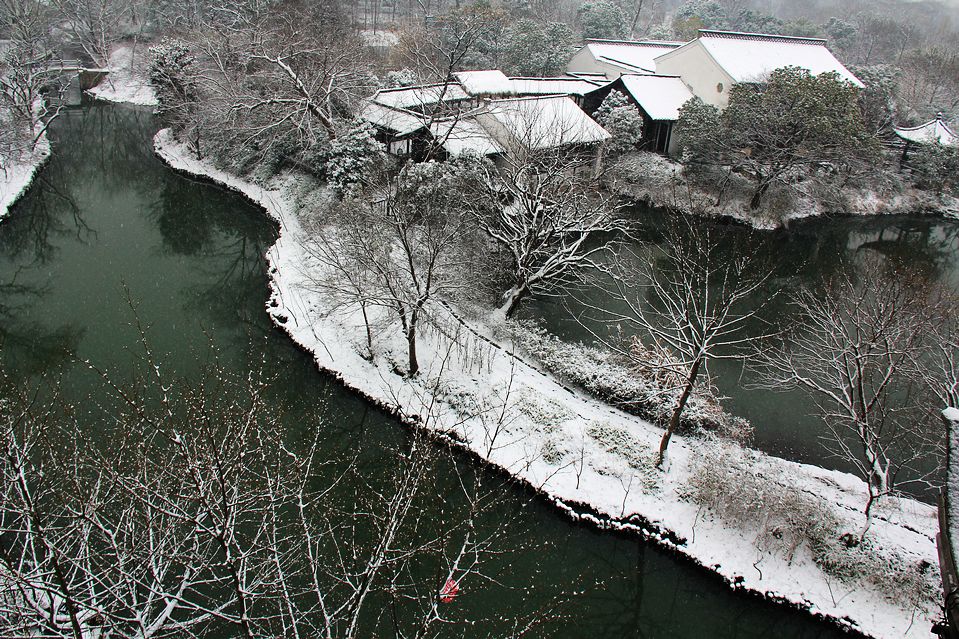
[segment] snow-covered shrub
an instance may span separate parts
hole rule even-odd
[[[643,118],[638,109],[621,92],[613,90],[609,93],[597,110],[595,117],[598,123],[613,136],[606,143],[606,150],[611,155],[619,155],[634,150],[642,140],[643,130]]]
[[[375,139],[375,131],[371,123],[359,121],[342,135],[331,141],[328,151],[323,154],[323,170],[330,188],[341,195],[353,189],[369,177],[374,168],[382,161],[385,153],[383,145]]]
[[[185,43],[179,40],[170,38],[163,38],[160,42],[150,47],[151,61],[149,72],[150,79],[155,88],[162,109],[173,109],[194,98],[192,83],[188,76],[188,70],[195,64],[196,60]]]
[[[431,379],[429,386],[433,390],[433,394],[463,416],[474,416],[484,414],[489,409],[478,395],[476,385],[467,385],[457,380],[440,377]]]
[[[912,174],[913,181],[919,188],[933,191],[938,194],[944,193],[953,193],[959,190],[959,147],[935,144],[920,145],[908,155],[908,166]]]
[[[760,549],[782,553],[790,562],[799,547],[805,544],[812,549],[826,546],[830,538],[840,539],[841,524],[824,500],[816,495],[799,490],[775,468],[763,462],[763,455],[714,438],[705,438],[693,457],[689,483],[689,499],[706,507],[727,523],[744,530],[754,529],[757,536],[756,544]]]
[[[418,80],[416,73],[412,69],[406,68],[398,70],[390,71],[386,74],[385,83],[388,88],[394,88],[410,86],[417,84]]]
[[[727,525],[755,535],[755,544],[759,549],[781,554],[790,562],[801,547],[805,547],[815,563],[829,576],[850,584],[865,583],[878,590],[891,600],[901,600],[904,596],[920,604],[931,601],[936,592],[936,570],[923,561],[907,558],[889,551],[881,551],[872,544],[868,536],[859,544],[847,542],[861,528],[861,519],[850,515],[818,494],[795,483],[795,478],[763,454],[708,436],[700,444],[692,458],[687,496],[692,501],[705,507]]]
[[[625,458],[631,467],[638,469],[655,467],[654,461],[651,451],[625,429],[614,426],[606,421],[591,423],[586,432],[590,438],[597,442],[603,449],[610,453],[616,454]]]
[[[868,535],[859,545],[851,545],[841,539],[829,538],[827,542],[814,549],[814,560],[827,573],[847,583],[865,582],[879,590],[891,601],[907,601],[919,607],[928,606],[937,599],[941,582],[936,568],[924,560],[911,560],[896,554],[879,551]]]
[[[629,362],[606,349],[561,341],[541,327],[529,322],[511,321],[501,328],[517,346],[540,362],[550,372],[582,388],[591,394],[623,410],[664,425],[671,415],[679,390],[663,384],[661,379],[646,375],[632,367]],[[716,431],[744,442],[752,433],[747,421],[724,412],[716,399],[698,389],[690,399],[683,416],[682,427],[686,430],[703,430]]]

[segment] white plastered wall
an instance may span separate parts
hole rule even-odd
[[[689,88],[693,94],[708,104],[722,108],[728,104],[729,93],[734,81],[715,61],[712,57],[697,40],[656,59],[656,70],[659,75],[678,75]],[[721,83],[722,91],[718,90]]]
[[[606,75],[607,79],[611,80],[615,80],[628,71],[622,68],[596,59],[587,47],[583,47],[571,58],[566,67],[566,71],[572,73],[601,73]]]

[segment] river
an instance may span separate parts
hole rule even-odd
[[[792,292],[804,286],[816,289],[825,279],[844,271],[855,272],[858,277],[880,281],[883,268],[905,269],[926,283],[952,291],[959,291],[959,222],[938,217],[882,216],[876,217],[822,219],[795,222],[786,230],[756,232],[735,223],[713,223],[700,220],[696,223],[710,226],[711,240],[718,242],[720,251],[736,249],[750,252],[755,257],[751,269],[770,271],[768,285],[758,291],[743,307],[761,308],[758,319],[746,329],[756,335],[789,328],[795,312],[790,303]],[[716,360],[710,363],[712,379],[726,411],[748,419],[753,427],[753,445],[769,453],[789,459],[850,472],[855,471],[850,463],[829,453],[820,440],[829,434],[811,398],[801,390],[776,391],[761,387],[759,374],[740,360]],[[603,273],[595,276],[601,282],[562,299],[546,297],[532,301],[518,316],[537,321],[562,340],[589,344],[608,331],[621,331],[627,338],[631,332],[629,325],[611,325],[594,308],[626,313],[625,304],[610,292],[616,290]],[[638,206],[629,216],[637,227],[631,238],[617,251],[627,260],[648,259],[652,251],[662,243],[664,228],[678,221],[662,210]],[[906,487],[914,495],[927,498],[932,494],[923,487]],[[772,289],[779,293],[766,303]]]
[[[263,254],[276,237],[276,230],[260,211],[230,192],[176,175],[153,156],[151,138],[159,125],[148,111],[94,103],[66,111],[51,129],[54,153],[33,187],[0,226],[0,360],[10,374],[29,383],[43,376],[61,375],[68,393],[88,409],[80,416],[93,433],[103,415],[99,407],[100,381],[76,360],[86,360],[120,378],[131,371],[141,344],[135,316],[147,327],[147,341],[166,372],[194,376],[215,350],[225,367],[242,374],[264,361],[276,379],[272,400],[284,405],[290,429],[296,427],[298,415],[319,405],[325,424],[336,425],[322,440],[331,450],[362,449],[370,458],[369,468],[389,468],[395,444],[409,435],[403,426],[317,371],[311,359],[271,325],[264,310],[268,289]],[[466,590],[456,604],[494,616],[523,614],[575,592],[562,607],[563,619],[546,624],[538,633],[566,637],[840,637],[840,632],[803,614],[732,590],[711,574],[646,543],[577,525],[516,486],[503,483],[504,508],[519,514],[523,543],[493,561],[497,583]],[[504,636],[506,628],[493,625],[451,630],[457,636]],[[438,487],[454,477],[438,475]]]

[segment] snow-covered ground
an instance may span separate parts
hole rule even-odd
[[[108,65],[109,73],[99,85],[89,90],[88,93],[99,99],[112,102],[148,106],[157,106],[158,100],[149,78],[149,51],[146,44],[138,43],[134,45],[124,45],[111,53]]]
[[[394,31],[381,29],[377,30],[369,29],[365,29],[358,32],[364,44],[371,47],[391,47],[396,45],[400,41],[398,36]]]
[[[31,185],[38,171],[50,156],[50,145],[45,133],[32,151],[22,153],[15,157],[0,157],[0,221],[4,218],[14,203],[19,200]]]
[[[357,313],[329,309],[314,283],[324,272],[306,248],[298,181],[287,174],[264,187],[243,180],[198,160],[166,130],[157,133],[154,146],[159,156],[179,171],[209,178],[239,192],[264,208],[280,225],[280,236],[268,252],[272,292],[267,311],[294,341],[313,354],[318,365],[370,399],[396,411],[404,420],[436,430],[530,485],[573,517],[646,535],[724,577],[733,586],[783,600],[874,637],[931,637],[930,627],[937,616],[934,589],[936,577],[935,508],[912,500],[891,498],[883,502],[869,532],[869,542],[853,550],[837,542],[840,532],[859,534],[866,491],[863,482],[850,475],[775,458],[728,444],[674,437],[664,472],[652,464],[661,429],[561,385],[555,378],[514,357],[508,348],[494,342],[483,326],[467,326],[443,304],[430,307],[432,322],[418,342],[422,373],[412,381],[395,372],[406,353],[399,331],[378,334],[373,360],[363,358],[365,335]],[[724,486],[709,482],[725,472],[735,489],[766,491],[762,503],[735,521],[720,507],[711,507],[702,495],[714,490],[714,506],[724,498]],[[817,511],[837,526],[823,544],[803,543],[786,549],[797,528],[814,525]],[[917,606],[907,582],[912,579],[927,586]],[[789,522],[794,504],[802,505],[801,520]]]

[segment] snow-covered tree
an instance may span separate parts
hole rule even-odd
[[[183,74],[182,84],[192,90],[193,98],[173,125],[204,138],[208,154],[241,174],[287,161],[305,163],[347,128],[361,101],[378,85],[367,51],[352,26],[346,24],[337,7],[325,3],[287,4],[280,13],[270,11],[271,3],[253,3],[247,7],[242,2],[232,3],[211,12],[202,27],[179,35],[195,61],[179,69]],[[168,62],[184,62],[183,57]]]
[[[835,46],[842,51],[849,51],[855,44],[858,33],[858,29],[855,25],[836,17],[830,17],[828,21],[822,26],[823,30],[828,37],[831,46]]]
[[[606,144],[606,151],[612,155],[617,155],[634,150],[642,140],[644,123],[642,115],[636,106],[632,104],[624,94],[615,90],[610,92],[600,105],[595,115],[597,122],[605,128],[612,136]]]
[[[407,375],[414,376],[419,372],[417,340],[435,299],[452,297],[471,284],[464,274],[470,257],[468,246],[474,236],[471,216],[464,214],[471,203],[463,194],[476,189],[470,184],[475,178],[474,160],[457,160],[452,162],[427,162],[408,165],[394,178],[374,191],[345,199],[330,212],[330,219],[316,229],[305,242],[305,250],[329,270],[329,277],[313,280],[314,287],[336,297],[336,306],[358,308],[366,321],[368,350],[373,351],[372,327],[368,312],[373,309],[385,310],[389,317],[385,329],[391,333],[399,329],[407,345]]]
[[[690,0],[678,8],[675,12],[672,25],[674,36],[683,40],[690,40],[696,37],[699,29],[723,29],[728,27],[728,17],[725,9],[720,3],[713,0]]]
[[[921,188],[931,190],[938,194],[947,193],[955,193],[959,188],[959,147],[936,144],[923,144],[909,150],[905,162],[910,171],[913,182]]]
[[[474,4],[455,9],[423,25],[410,25],[403,28],[395,55],[405,65],[415,70],[420,77],[435,82],[449,81],[453,72],[466,68],[499,68],[502,64],[502,53],[506,46],[505,37],[509,23],[509,16],[503,9],[486,5]]]
[[[697,99],[692,100],[681,109],[678,127],[682,136],[684,151],[691,162],[728,167],[753,179],[755,187],[750,207],[757,210],[770,186],[777,183],[787,184],[801,171],[825,170],[825,175],[843,175],[873,171],[880,152],[879,140],[865,129],[858,102],[858,89],[834,73],[812,74],[807,70],[793,67],[774,70],[763,85],[740,83],[731,88],[728,106],[721,112]]]
[[[944,45],[938,45],[907,51],[900,60],[903,73],[900,88],[901,99],[924,118],[932,117],[938,112],[952,113],[959,105],[959,52],[955,48]]]
[[[343,194],[369,181],[373,172],[385,157],[384,146],[375,139],[375,130],[369,122],[359,120],[342,135],[332,140],[329,149],[323,157],[323,171],[329,185],[336,193]]]
[[[191,69],[196,62],[196,58],[191,52],[187,43],[177,39],[169,38],[163,38],[160,42],[150,47],[149,51],[151,55],[150,79],[156,89],[162,106],[168,109],[181,102],[189,100],[192,92],[190,73]]]
[[[12,40],[0,54],[0,108],[8,114],[16,130],[10,132],[14,137],[21,138],[25,149],[31,148],[39,141],[47,127],[60,112],[58,98],[66,88],[66,80],[56,68],[53,51],[35,44]]]
[[[806,18],[800,17],[784,23],[780,31],[782,34],[795,37],[810,38],[821,38],[823,34],[821,26]]]
[[[878,135],[888,133],[894,124],[900,77],[900,72],[895,68],[888,65],[874,65],[870,66],[853,66],[851,70],[863,83],[866,87],[859,91],[858,100],[864,123],[868,131]]]
[[[182,139],[189,142],[198,158],[202,157],[202,127],[196,115],[200,93],[196,84],[197,80],[195,71],[196,59],[185,41],[164,37],[160,42],[150,47],[149,51],[151,56],[150,79],[159,100],[159,109],[166,120]]]
[[[93,61],[97,65],[105,67],[108,63],[112,45],[120,37],[123,22],[132,8],[132,3],[121,0],[52,0],[51,4],[59,13],[66,31],[72,38]]]
[[[624,227],[612,198],[597,188],[588,161],[559,151],[509,160],[500,170],[488,173],[484,183],[487,193],[473,200],[481,209],[473,212],[480,227],[497,243],[507,261],[511,287],[505,292],[499,313],[510,318],[528,296],[555,293],[579,282],[587,270],[598,267],[600,259],[615,239],[614,233]]]
[[[573,32],[567,24],[559,22],[550,22],[542,25],[531,20],[523,19],[515,22],[506,34],[507,44],[505,48],[503,66],[511,74],[534,77],[555,75],[562,72],[569,57],[571,48],[575,40]]]
[[[331,434],[320,414],[308,410],[297,416],[295,437],[270,391],[270,374],[258,369],[238,376],[214,366],[192,382],[171,379],[150,359],[143,364],[149,375],[127,385],[106,378],[104,393],[116,408],[92,435],[76,424],[77,406],[56,400],[41,406],[26,386],[7,390],[8,380],[0,376],[0,536],[0,626],[5,636],[63,639],[159,639],[165,637],[375,637],[395,632],[404,636],[437,636],[455,609],[457,622],[483,626],[504,610],[484,616],[443,605],[436,593],[448,583],[478,595],[494,580],[484,565],[486,558],[503,553],[511,518],[495,507],[499,490],[448,447],[437,446],[418,429],[394,448],[366,447],[362,454],[377,465],[376,481],[348,450],[342,457],[321,440]],[[389,601],[397,616],[382,623],[382,602]],[[451,478],[440,495],[434,488],[440,472]],[[424,405],[425,428],[438,416]]]
[[[627,35],[626,15],[619,6],[608,0],[589,0],[581,5],[577,11],[582,30],[583,38],[621,39]]]
[[[58,18],[50,4],[12,0],[0,0],[0,32],[5,40],[0,45],[0,113],[6,129],[0,137],[7,153],[6,159],[30,150],[38,143],[49,124],[59,115],[62,96],[70,77],[59,69],[60,56],[57,51],[60,42],[53,36]]]
[[[751,9],[741,9],[730,21],[730,28],[741,32],[758,33],[767,33],[774,34],[783,33],[784,22],[775,16]]]

